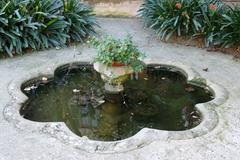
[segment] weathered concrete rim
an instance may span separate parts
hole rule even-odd
[[[204,81],[205,85],[214,93],[214,99],[209,102],[196,105],[196,108],[201,112],[202,116],[202,120],[201,124],[189,130],[183,131],[164,131],[155,129],[145,128],[140,131],[135,135],[126,139],[118,141],[110,142],[105,142],[89,140],[87,137],[79,137],[72,132],[63,122],[45,123],[35,122],[27,120],[22,117],[19,112],[22,103],[29,99],[21,92],[21,85],[25,82],[35,77],[44,76],[49,75],[50,77],[53,75],[53,71],[66,64],[61,64],[57,67],[51,68],[51,70],[45,70],[38,72],[33,73],[29,73],[26,75],[22,75],[17,79],[11,81],[8,87],[8,92],[12,99],[4,109],[3,114],[6,120],[11,123],[17,128],[26,131],[42,133],[52,136],[64,143],[73,147],[87,152],[94,153],[115,153],[124,152],[135,149],[140,148],[154,141],[159,140],[163,141],[174,140],[179,140],[190,139],[204,135],[208,133],[215,128],[218,123],[218,115],[216,111],[215,112],[215,107],[223,104],[228,98],[228,92],[222,87],[214,83],[207,80]],[[180,72],[186,76],[189,83],[193,83],[200,78],[202,79],[199,74],[189,67],[177,62],[173,62],[167,61],[161,62],[161,60],[147,60],[147,59],[143,61],[147,64],[157,64],[163,66],[171,67],[175,70]],[[85,64],[90,62],[72,62],[77,64],[85,63]]]

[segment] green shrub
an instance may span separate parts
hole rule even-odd
[[[201,11],[201,15],[200,16],[202,20],[201,25],[202,23],[202,33],[198,33],[204,36],[205,44],[207,47],[214,45],[218,45],[222,42],[219,41],[219,33],[221,28],[221,24],[223,20],[223,16],[221,16],[227,12],[227,8],[225,4],[222,2],[218,0],[204,0],[203,2],[202,0],[200,7]]]
[[[234,45],[239,44],[240,33],[240,11],[239,7],[231,8],[221,1],[219,0],[145,0],[139,12],[141,17],[143,18],[146,25],[147,26],[155,30],[162,40],[168,40],[173,34],[180,36],[186,34],[190,35],[194,37],[199,36],[203,37],[205,41],[205,45],[208,47],[214,45],[228,47]]]
[[[84,5],[79,1],[81,0],[63,0],[64,5],[64,9],[63,14],[65,18],[65,19],[70,25],[66,28],[66,32],[70,35],[70,41],[75,41],[82,42],[84,37],[85,39],[89,34],[91,35],[95,34],[94,27],[94,26],[98,26],[96,22],[95,18],[91,9],[85,5]]]
[[[239,6],[235,6],[237,7],[231,8],[229,9],[227,13],[223,15],[223,21],[221,25],[221,30],[219,38],[221,42],[222,46],[227,48],[232,46],[235,45],[239,45],[240,43],[240,8]]]
[[[91,35],[95,32],[93,28],[96,23],[94,15],[92,14],[92,10],[86,6],[76,0],[11,0],[9,1],[5,0],[1,0],[0,3],[0,54],[6,54],[11,57],[17,54],[22,54],[24,50],[30,48],[36,50],[47,48],[60,46],[64,46],[67,41],[81,41],[89,35]]]
[[[30,47],[38,50],[44,48],[48,48],[52,47],[63,46],[66,42],[67,38],[70,36],[65,33],[65,29],[69,24],[68,22],[64,20],[64,16],[61,15],[63,5],[61,1],[57,0],[32,0],[27,4],[26,9],[28,10],[29,14],[28,18],[31,18],[33,22],[36,22],[40,24],[35,33],[28,36],[32,37],[33,34],[35,36],[33,37],[34,43]]]
[[[129,34],[124,40],[116,39],[110,36],[105,36],[104,39],[100,39],[100,40],[95,38],[91,39],[90,44],[98,50],[98,54],[95,58],[95,62],[99,62],[104,64],[110,66],[115,63],[127,65],[131,66],[135,72],[140,72],[143,68],[143,64],[141,61],[145,56],[145,54],[140,51],[137,47],[132,40],[132,38]]]
[[[140,11],[139,9],[140,15],[144,20],[147,27],[154,28],[162,40],[164,39],[167,40],[175,33],[179,36],[183,34],[191,34],[199,32],[202,27],[200,14],[200,10],[199,1],[197,0],[145,0],[144,4],[142,5]]]
[[[11,57],[13,54],[13,52],[18,52],[18,53],[22,52],[22,48],[27,44],[21,42],[21,36],[22,38],[24,32],[20,31],[25,29],[24,23],[26,20],[25,13],[21,10],[19,10],[20,6],[23,6],[27,4],[25,3],[27,2],[18,0],[12,1],[6,1],[4,0],[0,2],[0,9],[1,7],[0,14],[0,52],[7,52]]]

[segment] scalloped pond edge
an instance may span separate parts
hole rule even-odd
[[[216,107],[222,105],[228,98],[228,92],[224,87],[203,78],[195,71],[189,67],[177,62],[162,62],[158,60],[144,60],[143,62],[147,65],[154,64],[173,69],[175,71],[181,72],[187,79],[188,83],[202,87],[207,87],[212,92],[214,99],[208,102],[194,105],[201,114],[202,120],[199,125],[191,129],[183,131],[169,131],[146,128],[144,128],[133,136],[122,140],[106,142],[91,140],[84,136],[80,137],[76,135],[68,128],[64,122],[36,122],[25,119],[19,113],[23,103],[29,98],[21,91],[22,84],[36,77],[46,76],[52,78],[56,70],[65,65],[72,64],[88,64],[91,62],[73,62],[63,63],[44,70],[38,70],[37,72],[28,74],[11,81],[8,86],[8,93],[12,99],[5,107],[3,113],[5,119],[10,123],[14,125],[17,129],[40,133],[54,137],[63,143],[81,150],[92,153],[116,153],[125,152],[146,146],[154,141],[162,140],[162,141],[191,139],[197,137],[205,135],[214,129],[218,125],[219,117],[215,109]]]

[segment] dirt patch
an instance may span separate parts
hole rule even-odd
[[[170,40],[167,41],[167,43],[173,43],[187,46],[191,46],[200,48],[204,48],[208,50],[206,51],[213,52],[221,52],[225,54],[229,54],[234,56],[236,58],[240,58],[240,45],[235,46],[228,48],[219,47],[215,46],[211,47],[206,47],[204,43],[204,39],[201,37],[193,38],[190,36],[180,36],[182,37],[177,36],[173,36]]]

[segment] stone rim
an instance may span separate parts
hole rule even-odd
[[[197,137],[202,136],[210,132],[217,126],[218,122],[218,115],[214,108],[221,105],[228,99],[228,93],[225,88],[219,85],[208,80],[204,81],[205,85],[209,88],[214,95],[215,98],[211,101],[204,103],[194,105],[200,112],[202,115],[202,122],[197,126],[191,129],[183,131],[168,131],[146,128],[144,128],[136,134],[129,138],[118,141],[106,142],[90,140],[85,137],[80,137],[76,135],[66,126],[64,122],[35,122],[25,119],[20,115],[19,111],[22,106],[21,104],[25,102],[29,98],[21,91],[21,87],[23,83],[35,77],[45,76],[52,77],[55,71],[66,64],[62,64],[57,67],[54,67],[50,70],[44,71],[40,74],[39,72],[31,73],[22,76],[21,78],[11,81],[8,87],[8,92],[12,100],[6,105],[4,109],[3,114],[6,120],[11,123],[17,128],[21,130],[28,130],[26,131],[41,133],[54,137],[64,143],[81,150],[92,153],[115,153],[124,152],[135,149],[143,147],[148,144],[154,141],[160,140],[164,141],[173,140],[178,140],[191,139]],[[192,69],[180,63],[176,62],[162,62],[158,60],[144,60],[145,64],[149,65],[151,64],[155,64],[166,67],[172,67],[176,71],[181,72],[187,79],[188,83],[194,83],[195,80],[202,79],[199,74]],[[74,62],[71,64],[88,64],[88,62]]]

